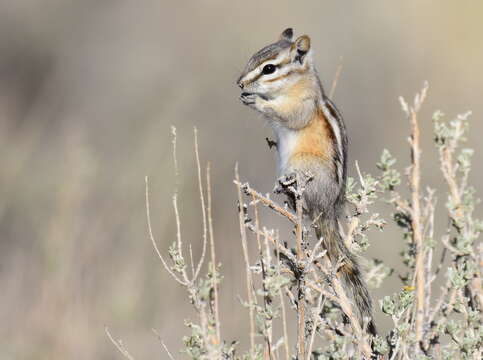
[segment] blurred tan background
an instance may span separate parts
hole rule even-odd
[[[192,127],[198,126],[202,161],[212,160],[216,242],[225,277],[221,293],[224,338],[246,340],[246,312],[235,300],[244,291],[234,187],[232,183],[234,163],[239,161],[242,177],[263,192],[272,190],[276,164],[263,139],[271,132],[254,112],[240,104],[235,80],[252,53],[273,40],[288,26],[312,37],[318,69],[327,89],[343,56],[343,68],[334,99],[344,115],[351,138],[351,174],[357,159],[365,171],[376,172],[375,163],[383,148],[390,148],[399,159],[400,168],[408,159],[406,137],[408,126],[397,101],[399,94],[411,98],[427,79],[430,84],[429,98],[423,112],[425,138],[424,179],[442,190],[430,134],[432,110],[441,109],[450,116],[473,109],[469,145],[477,149],[472,180],[481,194],[483,170],[481,149],[483,74],[483,3],[479,1],[292,1],[150,1],[0,0],[0,359],[116,359],[120,358],[102,331],[106,323],[138,359],[166,358],[150,329],[156,327],[174,354],[180,349],[184,318],[192,314],[182,289],[162,270],[147,237],[144,209],[144,175],[151,176],[152,208],[155,235],[164,251],[173,239],[174,229],[171,196],[176,184],[171,157],[170,125],[176,125],[179,134],[180,198],[184,242],[193,242],[195,257],[199,257],[200,215],[193,158]],[[374,234],[368,255],[385,259],[390,266],[398,267],[401,239],[391,225],[385,234]],[[373,293],[376,300],[401,288],[395,276]],[[388,208],[379,208],[389,218]]]

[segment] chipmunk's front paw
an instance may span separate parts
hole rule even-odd
[[[240,97],[241,102],[245,105],[252,106],[254,106],[258,97],[258,95],[254,93],[244,92],[243,92]]]

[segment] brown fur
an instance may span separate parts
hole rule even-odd
[[[315,116],[306,127],[300,130],[299,140],[297,145],[289,162],[295,161],[299,161],[308,156],[328,164],[330,167],[334,149],[332,137],[332,132],[325,116],[320,112],[316,112]]]

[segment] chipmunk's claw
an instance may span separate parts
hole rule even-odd
[[[256,101],[257,96],[256,94],[247,92],[243,92],[240,96],[240,98],[241,102],[245,105],[254,105]]]

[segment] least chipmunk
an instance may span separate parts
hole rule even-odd
[[[279,177],[301,173],[310,173],[314,177],[307,184],[303,194],[303,204],[304,214],[317,224],[316,235],[319,240],[323,236],[323,244],[333,265],[343,259],[337,274],[343,281],[356,307],[361,326],[366,325],[369,332],[376,335],[376,329],[373,321],[371,300],[355,257],[346,246],[339,230],[339,220],[343,215],[347,173],[347,148],[348,142],[345,126],[341,115],[333,103],[325,94],[313,62],[310,37],[303,35],[293,41],[293,31],[290,27],[282,33],[278,41],[263,48],[252,56],[237,82],[242,91],[240,99],[243,103],[263,114],[268,120],[275,133],[278,153],[278,165]]]

